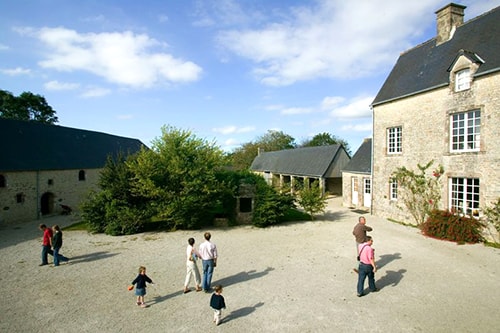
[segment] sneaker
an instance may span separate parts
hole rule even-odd
[[[142,303],[139,305],[143,308],[146,308],[148,306],[144,303]]]
[[[136,302],[139,307],[142,303],[140,302]]]

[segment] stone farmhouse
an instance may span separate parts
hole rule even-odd
[[[372,139],[367,137],[363,142],[347,165],[342,171],[343,205],[347,207],[369,210],[371,206],[372,197],[371,174],[372,152]]]
[[[301,185],[308,186],[314,182],[317,182],[323,193],[326,193],[338,195],[342,195],[342,178],[341,171],[349,162],[350,158],[343,146],[338,144],[328,146],[308,147],[269,152],[260,152],[251,165],[250,170],[263,176],[266,180],[268,184],[278,188],[289,188],[292,192],[296,185]]]
[[[412,220],[407,212],[398,208],[398,185],[391,177],[391,173],[397,168],[403,166],[417,171],[417,164],[424,165],[433,160],[435,166],[441,164],[445,171],[441,179],[442,185],[440,208],[454,210],[466,214],[479,217],[485,205],[489,205],[500,196],[500,82],[500,6],[464,23],[464,6],[452,3],[437,11],[437,36],[401,54],[395,65],[372,103],[373,115],[373,131],[372,204],[373,214],[405,221]]]
[[[90,190],[97,189],[97,184],[101,169],[105,166],[108,156],[115,157],[121,153],[125,155],[139,151],[144,146],[139,140],[95,132],[53,125],[48,125],[32,121],[20,121],[0,118],[0,225],[32,220],[55,214],[67,213],[78,210],[80,204]]]

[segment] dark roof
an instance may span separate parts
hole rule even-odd
[[[358,149],[346,167],[342,171],[352,172],[357,173],[364,173],[371,174],[371,168],[372,146],[372,140],[373,139],[369,138],[364,140],[364,141]]]
[[[87,169],[101,168],[105,165],[108,155],[115,156],[121,151],[125,155],[139,151],[143,144],[140,140],[111,135],[103,133],[45,124],[33,121],[22,121],[6,119],[0,119],[0,171],[23,171],[46,170]]]
[[[343,148],[340,144],[326,146],[308,147],[261,153],[255,158],[250,168],[252,171],[266,171],[276,173],[304,176],[310,176],[323,177],[326,173],[337,155]]]
[[[476,59],[480,65],[474,77],[476,77],[500,70],[500,6],[465,23],[457,28],[452,39],[436,46],[436,37],[400,55],[398,60],[373,102],[373,106],[449,84],[449,68],[461,52],[472,60]]]

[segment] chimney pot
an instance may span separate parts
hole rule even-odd
[[[451,3],[446,6],[442,8],[435,12],[437,16],[437,30],[436,45],[439,45],[451,39],[456,28],[464,23],[464,11],[466,7],[462,5]]]

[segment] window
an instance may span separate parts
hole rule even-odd
[[[387,133],[387,138],[388,142],[387,144],[388,150],[388,154],[392,154],[401,153],[402,151],[402,128],[400,127],[391,127],[393,128],[388,128]]]
[[[48,184],[49,186],[54,184],[54,183],[53,179],[48,179]]]
[[[479,179],[475,178],[450,178],[450,191],[451,195],[450,200],[450,206],[451,210],[464,214],[474,216],[479,216],[479,189],[480,191],[479,183],[480,185]]]
[[[84,170],[80,170],[78,176],[79,181],[85,181],[86,177],[85,172]]]
[[[240,212],[245,213],[252,212],[252,198],[240,198]]]
[[[6,181],[5,176],[0,174],[0,188],[5,187],[6,187]]]
[[[391,179],[389,184],[390,188],[389,190],[390,194],[390,200],[395,201],[397,201],[398,196],[397,192],[398,188],[398,184],[396,179]]]
[[[23,193],[20,193],[16,194],[16,202],[19,203],[24,203],[25,199],[25,197]]]
[[[480,130],[481,114],[479,110],[475,110],[467,112],[455,114],[451,115],[451,151],[479,151],[480,145]]]
[[[455,77],[455,91],[462,91],[466,90],[470,88],[471,79],[470,74],[470,69],[468,68],[456,72]]]

